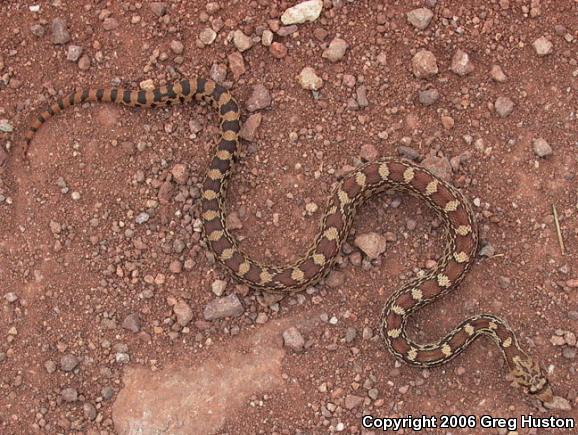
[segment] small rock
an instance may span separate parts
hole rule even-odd
[[[548,39],[543,36],[534,41],[533,44],[534,49],[537,55],[541,57],[548,55],[552,52],[553,45]]]
[[[261,37],[261,42],[263,46],[271,46],[273,42],[273,39],[274,35],[272,31],[268,29],[265,29],[262,34]]]
[[[295,327],[291,327],[286,330],[282,333],[283,338],[284,346],[287,347],[295,352],[300,352],[304,349],[305,341],[299,330]]]
[[[69,45],[67,53],[67,60],[74,62],[78,61],[78,60],[82,54],[83,50],[83,48],[79,46],[73,45]]]
[[[411,11],[406,14],[407,21],[411,24],[416,28],[420,30],[423,30],[428,27],[433,17],[433,13],[430,9],[426,8],[418,8]]]
[[[343,284],[345,280],[345,275],[343,272],[336,270],[331,270],[331,271],[325,280],[325,282],[329,287],[333,288],[337,288],[343,285]]]
[[[170,48],[172,52],[178,55],[182,54],[184,51],[184,46],[182,42],[177,40],[172,40],[170,44]]]
[[[299,24],[316,20],[320,16],[323,6],[322,0],[307,0],[285,10],[281,17],[281,20],[284,25]]]
[[[233,52],[228,55],[228,59],[229,67],[236,81],[246,72],[244,60],[242,54],[238,52]]]
[[[500,66],[498,65],[493,65],[490,70],[490,74],[493,80],[497,82],[505,82],[507,79],[507,77]]]
[[[227,286],[227,281],[223,280],[215,280],[211,285],[211,289],[213,293],[217,296],[222,296]]]
[[[74,402],[78,399],[78,393],[76,389],[69,387],[70,388],[66,388],[61,391],[61,396],[62,400],[69,403]]]
[[[458,49],[452,58],[451,65],[451,71],[460,76],[464,76],[470,73],[475,69],[470,59],[469,54],[460,49]]]
[[[250,115],[243,124],[240,133],[239,132],[240,137],[248,141],[254,141],[256,132],[260,125],[262,121],[262,113],[256,113]]]
[[[173,311],[176,315],[177,321],[181,326],[185,326],[192,320],[193,316],[193,312],[190,306],[183,300],[179,299],[173,307]]]
[[[65,44],[70,41],[70,35],[67,29],[67,25],[65,20],[61,18],[55,18],[51,24],[51,39],[53,44],[57,45],[61,45]]]
[[[454,119],[451,116],[443,115],[441,117],[441,122],[443,126],[446,130],[449,130],[453,128],[455,123]]]
[[[174,179],[177,183],[182,185],[186,184],[187,181],[189,176],[189,172],[187,166],[183,164],[178,163],[173,166],[171,170],[171,173]]]
[[[105,19],[104,18],[103,25],[104,30],[109,31],[113,30],[117,28],[118,28],[119,24],[117,20],[114,18],[110,17]]]
[[[122,327],[134,333],[138,333],[140,331],[141,327],[141,321],[139,315],[136,313],[132,313],[125,317],[124,321],[123,319]]]
[[[110,400],[114,395],[114,390],[113,388],[109,386],[106,386],[102,388],[101,392],[101,396],[106,400]]]
[[[274,57],[278,59],[284,58],[287,54],[288,51],[286,46],[284,44],[277,42],[273,42],[270,46],[270,51],[273,56]]]
[[[438,69],[437,62],[435,55],[430,51],[422,49],[415,54],[412,59],[412,67],[414,75],[418,78],[426,78],[434,76],[438,73]]]
[[[215,299],[207,304],[204,310],[204,316],[205,320],[214,320],[227,317],[237,317],[244,313],[244,309],[236,294],[230,294],[230,295],[220,298]]]
[[[304,67],[300,73],[298,78],[299,82],[303,89],[310,90],[318,90],[322,88],[323,84],[323,80],[318,76],[313,68],[309,67]]]
[[[359,107],[366,107],[370,104],[367,98],[367,91],[366,86],[362,85],[356,89],[356,100]]]
[[[91,61],[88,55],[84,55],[79,59],[78,64],[78,66],[80,70],[85,71],[89,69],[91,65]]]
[[[376,259],[385,251],[386,247],[386,239],[380,234],[374,232],[370,232],[357,235],[354,241],[354,243],[360,250],[364,252],[367,257],[371,259]]]
[[[55,362],[51,360],[49,360],[44,363],[45,370],[46,368],[47,373],[51,374],[55,372],[57,368],[57,366]]]
[[[368,161],[372,161],[377,159],[379,155],[379,153],[377,149],[371,144],[363,144],[360,150],[360,156],[363,160]]]
[[[418,98],[420,103],[426,106],[429,106],[435,103],[439,98],[439,92],[438,90],[434,88],[430,88],[425,90],[419,91]]]
[[[403,145],[401,145],[397,147],[398,153],[402,156],[410,160],[418,160],[420,156],[420,153],[416,150],[414,148]]]
[[[43,37],[45,33],[45,27],[39,24],[33,24],[30,28],[31,33],[37,37]]]
[[[252,112],[266,108],[270,106],[272,99],[271,95],[269,91],[263,84],[258,84],[253,87],[252,93],[246,103],[247,111]]]
[[[80,361],[77,357],[71,354],[67,354],[63,356],[62,355],[60,362],[60,367],[62,371],[69,372],[73,371],[78,365]]]
[[[165,15],[166,14],[167,6],[165,2],[151,2],[149,6],[151,10],[156,16],[161,17]]]
[[[364,398],[359,396],[353,395],[347,395],[344,400],[344,405],[346,409],[351,410],[359,406],[364,402]]]
[[[533,150],[534,152],[537,156],[542,158],[551,155],[553,151],[552,150],[551,146],[549,145],[547,141],[542,138],[538,138],[533,140]]]
[[[145,212],[141,212],[136,216],[135,221],[138,224],[143,224],[147,222],[150,218],[150,216],[149,214]]]
[[[210,72],[209,74],[211,79],[215,81],[216,83],[221,84],[226,80],[227,73],[227,69],[226,65],[219,63],[214,63],[211,67]]]
[[[284,26],[280,28],[277,32],[277,35],[284,37],[288,36],[294,33],[299,29],[296,25],[290,25],[288,26]]]
[[[322,57],[331,61],[332,62],[337,62],[343,58],[348,47],[348,45],[346,41],[340,38],[334,38],[331,42],[326,50],[322,53]]]
[[[199,36],[199,40],[205,45],[211,45],[215,40],[217,36],[217,34],[214,30],[209,27],[207,27],[200,32]]]
[[[253,42],[251,38],[243,33],[241,30],[236,30],[233,35],[233,41],[236,48],[241,52],[243,52],[251,48],[253,44]]]
[[[9,303],[13,303],[17,301],[18,300],[18,296],[13,292],[9,292],[4,295],[5,300]]]
[[[83,403],[83,411],[84,415],[87,420],[91,421],[95,420],[97,416],[97,412],[95,406],[88,402]]]
[[[510,98],[501,96],[496,99],[494,104],[496,111],[499,116],[503,118],[509,116],[512,112],[514,108],[514,102]]]
[[[446,157],[428,156],[421,163],[422,166],[427,169],[435,175],[440,178],[446,181],[450,181],[452,172],[452,169],[450,161]]]

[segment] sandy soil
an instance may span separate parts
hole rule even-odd
[[[577,7],[575,0],[510,1],[325,1],[322,15],[313,22],[284,28],[279,17],[294,1],[169,1],[165,3],[62,0],[27,2],[10,0],[0,4],[0,303],[0,432],[4,434],[55,433],[126,434],[130,408],[156,394],[141,391],[150,379],[167,401],[166,414],[212,413],[195,398],[182,401],[182,390],[166,390],[162,380],[191,378],[195,388],[203,389],[203,375],[218,378],[216,416],[160,429],[143,429],[143,433],[373,433],[361,427],[361,416],[467,414],[512,417],[523,415],[572,417],[577,421],[578,244]],[[381,305],[400,283],[435,261],[444,243],[433,214],[416,199],[390,194],[366,203],[334,274],[316,288],[279,301],[235,284],[210,260],[198,232],[198,189],[217,134],[216,116],[205,106],[140,111],[98,104],[77,107],[49,121],[34,138],[28,164],[21,161],[22,135],[35,110],[79,87],[121,85],[137,89],[145,79],[157,85],[191,76],[212,77],[230,87],[244,109],[243,121],[251,114],[243,155],[229,192],[231,221],[244,249],[257,259],[279,263],[298,258],[312,239],[335,177],[370,156],[410,156],[446,174],[474,202],[483,244],[479,260],[459,289],[416,315],[410,330],[420,341],[435,340],[467,316],[486,311],[504,317],[519,334],[521,343],[548,369],[556,392],[573,403],[574,411],[544,412],[508,383],[500,353],[491,342],[483,340],[443,368],[421,371],[395,362],[376,334]],[[237,316],[206,320],[206,306],[231,293],[243,307]],[[387,250],[370,262],[352,240],[365,232],[387,239]],[[414,55],[423,48],[434,53],[438,71],[423,79],[415,75]],[[305,66],[313,68],[324,85],[317,91],[304,90],[297,77]],[[297,353],[283,344],[282,332],[293,325],[304,338],[304,349]],[[420,7],[430,8],[434,18],[420,31],[405,14]],[[431,433],[507,433],[507,429],[436,430]],[[336,37],[346,41],[345,53],[325,52]],[[467,53],[469,62],[451,67],[457,49]],[[551,207],[556,207],[565,253],[561,249]],[[518,433],[553,433],[542,429],[520,429]],[[246,376],[234,371],[237,366],[249,368]]]

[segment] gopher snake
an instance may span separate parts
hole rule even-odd
[[[460,191],[423,168],[411,162],[387,158],[367,163],[342,178],[331,195],[317,235],[306,254],[293,264],[281,267],[259,264],[242,252],[225,224],[225,201],[227,186],[239,149],[240,113],[237,103],[226,89],[210,80],[192,79],[179,82],[152,90],[133,91],[122,89],[85,89],[58,100],[36,117],[25,135],[27,149],[35,133],[46,120],[69,106],[85,102],[111,102],[128,106],[157,107],[189,102],[194,98],[211,103],[220,115],[221,137],[206,174],[202,189],[201,216],[208,247],[215,257],[233,277],[255,289],[277,292],[297,292],[318,282],[331,268],[348,234],[358,207],[369,197],[390,188],[403,190],[420,198],[441,217],[446,227],[447,239],[443,255],[434,269],[406,283],[389,298],[383,309],[380,321],[380,330],[386,346],[391,353],[408,364],[419,367],[430,367],[446,363],[458,355],[478,337],[484,335],[491,337],[497,344],[509,367],[513,384],[522,388],[546,406],[554,397],[546,376],[539,364],[521,349],[514,333],[504,321],[492,315],[484,314],[467,319],[439,341],[427,344],[418,344],[406,335],[406,324],[411,314],[457,287],[475,260],[478,244],[477,228],[472,210]]]

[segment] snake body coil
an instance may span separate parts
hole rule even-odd
[[[447,240],[444,252],[435,269],[406,283],[389,298],[384,307],[380,321],[380,329],[386,346],[391,353],[408,364],[419,367],[430,367],[446,363],[459,354],[478,337],[484,335],[491,337],[499,347],[509,367],[514,384],[522,387],[546,405],[553,399],[552,390],[541,367],[521,349],[514,333],[504,321],[492,315],[482,314],[466,320],[437,342],[426,344],[415,343],[406,333],[406,325],[410,316],[420,308],[441,297],[458,286],[475,260],[478,245],[477,228],[473,213],[467,201],[457,189],[416,164],[407,161],[385,158],[365,164],[343,178],[332,193],[318,233],[306,254],[293,264],[281,267],[259,264],[242,252],[225,224],[225,200],[228,182],[239,150],[240,112],[237,104],[228,91],[211,80],[194,79],[185,80],[149,91],[134,91],[122,89],[85,89],[58,100],[34,119],[26,136],[27,148],[35,133],[47,119],[69,106],[87,101],[98,102],[110,102],[132,106],[155,107],[191,102],[193,98],[211,103],[220,115],[221,137],[207,171],[202,190],[201,216],[208,247],[215,257],[233,277],[255,289],[277,292],[295,292],[317,283],[331,268],[349,232],[357,209],[368,198],[387,189],[396,188],[410,193],[420,198],[442,218],[447,230]]]

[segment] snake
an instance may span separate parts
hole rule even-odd
[[[381,312],[379,328],[385,347],[398,359],[414,367],[428,368],[448,363],[479,337],[487,336],[497,345],[509,368],[507,379],[547,407],[555,397],[545,371],[538,362],[523,350],[514,332],[507,322],[491,314],[480,314],[463,321],[440,340],[430,343],[418,343],[408,336],[406,325],[411,316],[421,308],[441,298],[460,284],[476,259],[479,241],[475,215],[467,199],[456,187],[413,161],[388,157],[366,162],[340,178],[329,196],[327,207],[320,221],[319,230],[306,253],[292,264],[282,266],[261,264],[245,254],[226,224],[226,201],[227,187],[240,153],[240,109],[230,91],[211,79],[195,78],[181,80],[151,89],[135,90],[120,88],[89,88],[78,90],[57,100],[34,118],[24,136],[26,157],[34,135],[47,120],[70,106],[87,102],[112,103],[135,107],[164,107],[196,101],[211,105],[218,113],[220,120],[220,137],[203,181],[199,212],[206,246],[220,265],[236,280],[256,290],[277,293],[294,293],[319,283],[330,271],[350,231],[357,212],[366,200],[382,192],[393,189],[420,198],[443,221],[446,243],[442,254],[435,267],[405,282],[389,297]]]

